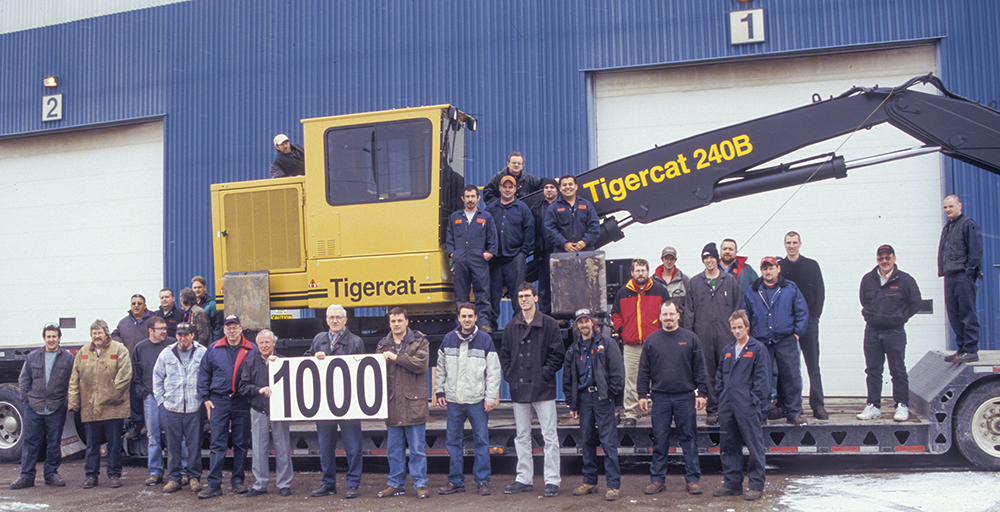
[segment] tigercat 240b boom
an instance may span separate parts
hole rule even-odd
[[[323,309],[337,302],[347,307],[404,306],[414,314],[452,314],[454,300],[449,260],[443,245],[448,214],[461,208],[460,192],[464,184],[464,132],[474,130],[477,121],[449,105],[425,107],[303,120],[306,176],[212,185],[212,196],[216,289],[219,304],[224,304],[223,276],[231,272],[269,271],[271,309]],[[825,179],[846,177],[849,169],[936,151],[1000,175],[1000,113],[949,92],[937,77],[925,75],[894,88],[853,88],[840,95],[784,112],[704,133],[611,162],[577,176],[580,196],[592,201],[603,220],[598,247],[623,238],[623,229],[633,222],[650,223],[723,200]],[[920,147],[850,162],[832,153],[760,170],[756,168],[799,149],[887,122],[925,144]],[[935,85],[941,96],[910,89],[915,84]],[[525,199],[529,202],[540,199],[538,192]],[[624,211],[627,215],[620,220],[611,214]],[[321,319],[311,328],[322,329]]]

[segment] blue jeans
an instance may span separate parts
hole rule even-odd
[[[169,454],[167,479],[178,483],[185,474],[190,478],[202,478],[201,436],[203,421],[200,411],[191,413],[175,413],[160,407],[160,413],[166,432],[167,446]],[[148,411],[145,417],[149,418]]]
[[[427,487],[428,483],[425,447],[426,442],[425,433],[425,424],[399,427],[387,427],[387,455],[389,466],[388,485],[395,488],[404,488],[406,480],[406,470],[405,449],[408,444],[410,451],[409,470],[410,476],[413,480],[415,488]]]
[[[807,330],[799,340],[799,344],[810,381],[809,404],[814,411],[817,407],[825,406],[825,400],[819,363],[819,357],[820,347],[818,337],[818,328],[819,318],[810,316]]]
[[[362,450],[362,433],[360,420],[347,420],[345,421],[317,421],[316,425],[320,451],[320,462],[323,475],[321,485],[330,489],[336,489],[336,454],[337,430],[339,426],[347,461],[346,483],[348,487],[356,488],[360,486],[363,459]]]
[[[579,390],[579,421],[581,437],[583,442],[582,453],[583,466],[582,470],[584,483],[594,485],[598,484],[598,472],[596,450],[599,435],[604,454],[604,462],[608,489],[619,489],[621,476],[618,453],[618,440],[615,416],[615,405],[612,399],[600,400],[598,392],[592,392],[585,390]]]
[[[243,484],[245,477],[245,466],[250,440],[250,409],[249,402],[241,396],[234,399],[212,395],[211,399],[214,406],[210,419],[211,432],[210,455],[210,463],[207,486],[220,489],[228,446],[231,436],[233,448],[233,461],[230,483],[235,484]]]
[[[867,403],[880,408],[883,382],[883,370],[887,359],[893,390],[893,398],[897,406],[901,404],[908,405],[909,399],[908,377],[905,363],[906,333],[902,326],[892,329],[877,329],[867,325],[864,333],[863,350],[865,355],[866,365]]]
[[[964,272],[945,274],[945,303],[949,324],[954,333],[954,341],[958,351],[977,355],[980,336],[980,326],[976,309],[976,300],[977,286],[975,277],[970,277]]]
[[[777,370],[777,379],[775,388],[777,397],[777,405],[788,420],[802,414],[802,388],[801,369],[799,351],[799,345],[794,335],[790,335],[776,343],[766,344],[770,357]]]
[[[675,422],[677,435],[685,463],[685,482],[696,482],[700,480],[700,465],[696,436],[696,420],[695,397],[694,392],[672,394],[653,392],[651,417],[652,421],[654,440],[653,460],[650,469],[652,482],[665,482],[666,475],[671,421]]]
[[[159,411],[159,407],[153,394],[149,394],[143,401],[143,409],[148,441],[147,450],[147,466],[150,475],[163,476],[163,453],[161,443],[161,417]]]
[[[463,404],[448,402],[447,407],[447,439],[446,444],[450,458],[448,481],[456,486],[464,486],[464,474],[463,470],[464,456],[464,426],[467,418],[470,423],[475,452],[475,458],[473,471],[475,484],[490,483],[491,465],[489,449],[488,415],[485,411],[483,401],[473,404]]]
[[[505,285],[511,298],[511,309],[516,313],[519,309],[516,297],[516,290],[525,280],[526,270],[525,253],[519,252],[515,257],[494,257],[489,261],[490,275],[490,299],[492,310],[491,325],[497,325],[500,314],[502,298],[502,291]]]
[[[122,471],[122,440],[124,419],[111,419],[100,421],[88,422],[84,423],[86,439],[85,466],[85,476],[98,478],[100,471],[100,447],[102,443],[102,435],[107,444],[108,455],[106,471],[109,478],[121,477]]]
[[[61,437],[67,414],[66,406],[58,407],[53,413],[46,415],[37,414],[26,402],[24,408],[24,423],[22,431],[24,435],[21,464],[21,477],[33,482],[36,475],[36,468],[42,441],[46,442],[46,454],[43,469],[45,477],[57,474],[62,459],[61,448]]]

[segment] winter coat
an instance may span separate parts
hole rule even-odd
[[[302,146],[297,144],[290,144],[290,153],[284,153],[276,150],[276,154],[269,169],[270,174],[272,178],[277,178],[289,176],[295,176],[304,175],[304,150]]]
[[[964,273],[969,278],[976,279],[982,275],[981,266],[983,249],[982,232],[976,221],[962,214],[951,220],[943,227],[939,243],[938,260],[938,274],[940,278],[948,274]]]
[[[511,401],[517,403],[529,403],[556,399],[556,374],[563,365],[565,358],[565,349],[558,323],[551,317],[542,313],[536,309],[534,316],[530,324],[526,323],[521,313],[514,316],[504,329],[499,357],[503,376],[509,385]]]
[[[679,268],[675,267],[675,272],[669,283],[660,277],[664,269],[661,263],[655,270],[651,278],[654,281],[666,287],[669,298],[673,299],[682,318],[684,313],[684,296],[686,295],[690,280]]]
[[[158,316],[164,319],[167,327],[167,336],[174,339],[176,335],[176,327],[178,323],[186,321],[187,313],[183,308],[175,305],[171,310],[169,314],[165,313],[161,307],[157,311],[153,312],[153,316]]]
[[[132,377],[132,365],[128,349],[120,342],[110,340],[107,346],[98,354],[91,341],[79,349],[75,357],[68,390],[68,404],[70,409],[79,409],[81,421],[86,422],[102,421],[111,419],[128,418],[130,414],[130,400],[129,393]]]
[[[191,324],[195,341],[206,348],[212,341],[213,332],[210,319],[207,313],[202,307],[196,305],[191,307],[187,314],[186,321]]]
[[[249,400],[251,408],[265,415],[269,415],[270,407],[270,399],[259,392],[261,388],[269,386],[269,382],[268,361],[263,358],[259,351],[255,356],[243,364],[241,370],[237,383],[237,390]],[[281,358],[281,356],[275,353],[276,357]],[[277,361],[273,364],[282,364]]]
[[[147,322],[153,315],[148,309],[141,319],[136,319],[132,315],[130,310],[124,318],[120,320],[117,326],[111,334],[111,339],[119,342],[123,344],[127,350],[131,353],[138,342],[148,338],[149,335],[147,326]]]
[[[196,343],[192,345],[190,358],[186,364],[181,363],[178,349],[176,343],[167,347],[161,352],[153,369],[153,394],[159,404],[170,412],[187,414],[197,412],[203,402],[203,398],[198,393],[198,381],[200,366],[207,350],[204,346]]]
[[[768,351],[763,344],[751,337],[741,354],[737,354],[735,341],[727,345],[722,351],[723,355],[716,370],[716,375],[712,376],[715,380],[715,389],[719,406],[719,412],[731,412],[738,416],[756,411],[757,417],[770,406],[771,379],[771,365]]]
[[[398,427],[425,424],[429,419],[429,410],[426,375],[429,361],[429,342],[422,333],[408,328],[398,351],[391,332],[377,344],[376,353],[391,351],[398,355],[394,361],[386,360],[386,373],[388,392],[387,402],[388,408],[387,427]]]
[[[626,285],[618,290],[616,299],[612,307],[612,319],[615,329],[620,335],[625,345],[640,345],[647,336],[660,328],[659,316],[662,303],[669,298],[667,289],[661,284],[649,278],[643,287],[638,286],[634,279],[630,279]]]
[[[60,348],[56,353],[56,358],[47,381],[45,376],[46,352],[44,347],[31,351],[27,356],[21,370],[18,381],[21,400],[26,403],[36,412],[41,414],[47,409],[53,411],[66,408],[68,397],[68,386],[74,364],[74,356],[67,350]]]
[[[230,360],[227,338],[223,338],[211,344],[201,362],[199,370],[198,393],[204,400],[211,400],[228,397],[232,398],[243,397],[237,393],[237,381],[242,364],[248,359],[259,356],[256,346],[252,345],[245,337],[241,336],[240,344],[234,361]]]
[[[747,257],[743,256],[737,256],[735,261],[728,267],[723,267],[721,260],[719,264],[720,268],[734,276],[737,280],[741,296],[749,286],[759,277],[752,265],[746,265]]]
[[[750,335],[765,344],[772,344],[794,334],[800,337],[805,334],[809,320],[809,311],[803,296],[794,283],[780,276],[776,284],[777,290],[770,303],[765,300],[762,288],[766,287],[761,276],[744,293],[741,308],[747,311],[750,321]]]
[[[495,174],[483,188],[482,191],[484,204],[489,204],[500,197],[499,188],[500,183],[503,177],[508,176],[514,177],[517,186],[517,190],[515,194],[515,199],[521,199],[534,192],[543,188],[543,178],[529,174],[522,169],[521,173],[517,177],[510,173],[509,169],[505,166],[503,170]]]
[[[900,270],[895,265],[886,283],[882,286],[879,271],[879,267],[877,266],[862,278],[860,288],[860,300],[863,307],[862,314],[867,324],[876,329],[890,329],[902,327],[920,309],[922,301],[920,291],[914,279],[908,274]]]
[[[533,251],[535,243],[535,235],[534,216],[529,208],[521,201],[515,200],[508,204],[504,204],[499,199],[488,205],[486,211],[493,217],[498,239],[498,251],[494,256],[505,257],[513,257],[521,253],[528,255]]]
[[[501,378],[499,357],[490,335],[475,327],[468,340],[463,341],[457,329],[445,335],[438,352],[435,385],[435,396],[445,398],[447,402],[461,404],[475,404],[485,400],[494,401],[498,397]]]
[[[685,306],[681,321],[681,326],[696,333],[702,343],[719,343],[714,347],[721,347],[726,342],[718,340],[731,340],[732,336],[729,325],[729,316],[739,308],[741,297],[736,279],[728,273],[721,270],[714,289],[710,284],[704,271],[691,278],[685,299]]]
[[[327,330],[319,333],[315,336],[310,347],[304,354],[304,356],[311,356],[318,352],[322,352],[326,355],[332,355],[339,356],[365,353],[365,349],[364,344],[360,337],[352,333],[345,327],[333,341],[331,331]]]
[[[624,381],[625,371],[621,349],[613,339],[607,338],[594,331],[594,348],[591,357],[594,379],[600,400],[615,399],[624,388]],[[576,334],[573,343],[566,352],[563,368],[563,389],[566,403],[572,411],[579,411],[579,389],[580,377],[577,363],[582,347],[582,339]]]

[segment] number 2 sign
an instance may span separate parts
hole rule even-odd
[[[62,120],[63,118],[63,101],[62,94],[57,94],[55,95],[43,96],[42,101],[42,121],[44,122]]]
[[[280,358],[268,366],[271,392],[270,403],[270,420],[277,421],[345,420],[358,419],[383,419],[387,417],[387,384],[385,376],[385,360],[381,355],[360,354],[347,356],[328,356],[321,360],[313,357]]]

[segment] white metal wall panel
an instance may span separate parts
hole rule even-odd
[[[783,235],[792,230],[802,234],[802,255],[818,260],[825,276],[826,300],[820,324],[821,367],[827,396],[864,395],[866,390],[862,344],[864,326],[857,292],[862,275],[876,266],[875,249],[885,242],[896,247],[899,268],[915,276],[924,298],[933,299],[934,314],[915,316],[908,324],[907,365],[913,365],[926,351],[946,349],[943,284],[936,274],[936,249],[942,222],[942,157],[931,155],[850,171],[848,178],[764,193],[719,203],[650,225],[635,225],[627,230],[625,239],[606,248],[609,258],[643,257],[658,266],[660,250],[667,244],[678,248],[680,268],[691,276],[705,269],[698,256],[706,243],[732,237],[756,268],[764,255],[784,256]],[[747,62],[672,69],[599,73],[594,77],[596,154],[600,164],[695,134],[808,104],[815,92],[825,98],[842,93],[853,86],[893,86],[927,72],[937,72],[935,46]],[[785,156],[783,162],[831,151],[853,159],[920,144],[891,126],[884,126],[847,136]],[[803,363],[804,395],[808,395],[808,377]],[[883,395],[891,395],[888,370]]]
[[[163,122],[0,141],[0,280],[0,323],[6,331],[0,345],[41,344],[42,325],[64,318],[76,318],[76,329],[64,329],[64,343],[89,341],[89,326],[97,318],[106,320],[112,329],[127,311],[131,294],[142,293],[153,310],[159,307],[158,292],[163,286]]]
[[[53,25],[121,12],[141,9],[185,1],[186,0],[32,0],[27,2],[22,0],[0,0],[0,33],[7,33]]]

